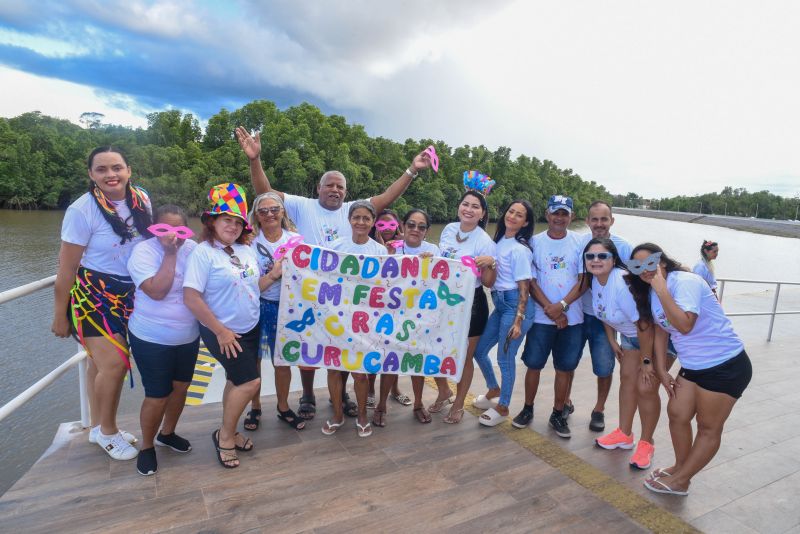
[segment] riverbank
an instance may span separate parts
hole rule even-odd
[[[613,212],[621,214],[683,222],[716,226],[768,235],[772,235],[781,237],[800,238],[800,222],[762,219],[693,213],[615,207]]]

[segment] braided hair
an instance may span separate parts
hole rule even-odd
[[[133,186],[129,179],[126,185],[125,202],[131,213],[133,224],[139,234],[145,237],[151,236],[148,228],[152,223],[149,197],[144,189]],[[121,219],[112,203],[94,181],[90,180],[89,191],[101,213],[112,229],[121,239],[120,244],[124,244],[136,236],[126,221]],[[128,160],[122,151],[112,146],[103,146],[94,149],[90,154],[87,161],[87,168],[91,171],[94,159],[97,154],[109,152],[119,154],[126,166],[129,166]]]

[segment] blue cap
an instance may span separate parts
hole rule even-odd
[[[562,209],[565,210],[571,214],[573,211],[573,201],[571,197],[562,195],[554,195],[549,198],[547,209],[550,214]]]

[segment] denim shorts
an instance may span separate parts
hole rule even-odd
[[[613,350],[606,334],[604,324],[600,319],[592,315],[584,314],[582,352],[584,344],[588,341],[591,356],[593,372],[598,377],[607,377],[613,374],[616,358]]]
[[[620,334],[621,341],[620,345],[623,350],[640,350],[639,342],[637,337],[630,337]],[[675,348],[670,338],[668,342],[667,353],[669,356],[676,357],[677,353]]]
[[[149,342],[136,337],[133,333],[129,332],[128,336],[132,355],[140,374],[146,397],[155,398],[163,398],[169,396],[173,389],[173,381],[182,382],[191,382],[199,349],[199,338],[189,343],[175,346],[165,345]]]
[[[260,344],[258,358],[261,359],[268,354],[274,362],[274,354],[276,339],[279,302],[262,299],[260,299]]]
[[[534,323],[527,333],[522,359],[526,366],[531,369],[540,370],[544,367],[551,352],[553,353],[553,365],[556,370],[570,372],[576,369],[581,358],[583,342],[583,324],[571,325],[563,329],[559,329],[554,325]]]

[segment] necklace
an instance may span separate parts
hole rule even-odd
[[[456,239],[457,243],[462,243],[468,240],[471,235],[471,232],[467,233],[466,235],[462,237],[459,230],[458,232],[457,230]]]

